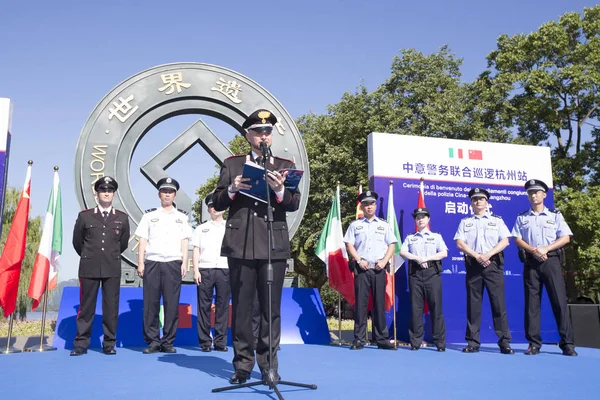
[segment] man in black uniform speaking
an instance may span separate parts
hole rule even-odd
[[[218,211],[230,209],[220,255],[228,257],[232,298],[232,333],[234,353],[233,365],[236,372],[230,377],[230,383],[237,384],[244,383],[249,377],[256,361],[253,346],[252,312],[255,294],[257,289],[261,313],[260,333],[256,350],[256,360],[263,375],[263,382],[267,377],[269,364],[268,297],[267,273],[268,257],[267,204],[242,194],[238,190],[251,188],[249,178],[242,178],[243,165],[248,161],[264,165],[269,171],[268,184],[271,189],[271,203],[273,210],[273,247],[271,255],[273,269],[272,300],[273,357],[271,366],[275,373],[274,379],[278,380],[277,348],[280,340],[280,308],[282,291],[287,259],[291,256],[286,212],[293,212],[299,208],[300,191],[292,192],[285,188],[284,183],[286,174],[278,172],[284,169],[294,169],[295,165],[292,161],[269,155],[266,160],[262,159],[261,143],[268,148],[271,144],[273,127],[278,121],[270,111],[261,109],[251,114],[242,125],[245,137],[251,147],[251,152],[246,155],[233,156],[225,160],[221,168],[219,181],[213,196],[214,209]]]
[[[86,354],[89,346],[99,287],[102,286],[102,306],[104,338],[103,343],[103,353],[110,355],[116,354],[115,348],[117,324],[118,320],[121,271],[121,253],[127,249],[130,232],[128,215],[121,211],[115,209],[112,205],[114,194],[118,187],[117,183],[113,178],[106,176],[95,181],[94,189],[97,193],[98,203],[97,207],[80,212],[76,221],[73,233],[73,245],[80,258],[79,268],[80,290],[80,306],[76,321],[77,333],[74,343],[74,349],[69,355],[76,356]]]

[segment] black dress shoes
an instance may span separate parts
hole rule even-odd
[[[391,343],[388,342],[390,341],[387,341],[379,343],[378,342],[377,347],[378,349],[391,350],[397,350],[397,348]]]
[[[227,352],[228,350],[229,349],[225,346],[214,346],[214,350],[220,352]]]
[[[437,347],[437,351],[440,352],[444,352],[446,351],[446,347]]]
[[[468,345],[468,346],[462,349],[462,352],[465,353],[475,353],[479,352],[479,348]]]
[[[540,353],[540,348],[532,345],[529,345],[528,349],[526,350],[524,354],[527,355],[536,355]]]
[[[250,372],[249,372],[242,370],[236,370],[234,374],[230,377],[229,382],[229,383],[234,385],[241,384],[245,383],[250,377]]]
[[[562,349],[562,354],[566,356],[578,356],[578,354],[573,347],[566,347]]]
[[[70,352],[70,356],[80,356],[86,354],[87,354],[87,349],[82,347],[76,347]]]
[[[143,350],[143,354],[149,354],[156,353],[161,351],[161,347],[159,346],[148,346]]]
[[[107,355],[116,355],[116,351],[114,347],[115,346],[107,346],[103,347],[103,353]]]
[[[364,344],[360,341],[354,341],[351,346],[350,349],[353,350],[362,350],[364,348]]]
[[[503,354],[514,354],[514,352],[510,346],[507,345],[505,346],[500,347],[500,352]]]
[[[166,353],[175,353],[177,352],[173,345],[167,344],[165,345],[161,345],[160,350],[161,352]]]
[[[420,350],[420,346],[411,346],[410,350],[412,351],[416,351]]]
[[[209,345],[204,345],[202,346],[201,347],[201,351],[204,352],[211,352],[211,346]]]

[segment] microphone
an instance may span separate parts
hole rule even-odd
[[[263,157],[265,157],[265,159],[268,155],[268,148],[266,142],[262,141],[261,143],[260,141],[260,147]]]

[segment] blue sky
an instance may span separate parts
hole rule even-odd
[[[464,59],[462,70],[464,81],[471,81],[486,68],[485,56],[496,47],[496,38],[502,34],[530,33],[542,24],[569,11],[581,12],[596,2],[581,0],[507,0],[500,2],[469,0],[415,2],[403,1],[310,0],[306,1],[196,1],[161,2],[152,0],[112,2],[86,1],[25,1],[4,2],[0,9],[0,97],[10,97],[13,102],[12,140],[8,182],[11,186],[22,187],[28,159],[34,160],[31,193],[32,215],[43,215],[47,205],[54,165],[59,165],[62,189],[64,235],[61,280],[76,278],[78,259],[71,245],[72,228],[79,209],[74,188],[74,154],[81,129],[97,103],[119,83],[145,69],[172,62],[204,62],[228,68],[250,77],[273,94],[295,119],[308,112],[325,113],[328,104],[336,104],[344,92],[353,90],[362,83],[372,90],[388,77],[392,60],[405,47],[431,54],[447,43],[453,53]],[[181,116],[160,124],[149,133],[137,149],[132,161],[132,186],[139,203],[148,208],[157,206],[156,192],[139,172],[139,167],[198,117]],[[168,172],[179,180],[190,194],[212,174],[213,163],[198,146],[179,160]],[[226,141],[235,134],[217,121],[202,117]]]

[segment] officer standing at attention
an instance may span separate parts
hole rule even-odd
[[[351,350],[359,350],[364,348],[363,340],[366,339],[367,311],[370,290],[372,290],[374,306],[372,310],[373,322],[373,335],[379,349],[396,350],[395,346],[390,343],[385,318],[385,299],[387,267],[395,248],[396,239],[389,224],[385,221],[375,216],[377,205],[378,194],[373,191],[366,191],[357,196],[364,214],[363,218],[353,221],[346,232],[344,239],[352,264],[352,268],[355,275],[354,283],[356,303],[354,338]]]
[[[400,255],[404,258],[409,260],[409,281],[411,304],[411,319],[409,335],[412,350],[419,350],[423,337],[423,323],[424,301],[426,300],[430,308],[433,326],[433,339],[439,352],[444,352],[446,348],[446,328],[442,308],[442,281],[441,277],[442,267],[441,259],[448,257],[448,249],[441,235],[430,231],[429,227],[430,213],[427,208],[416,208],[412,215],[418,228],[416,233],[408,235],[402,244]]]
[[[118,187],[117,181],[108,176],[97,179],[94,185],[98,201],[97,207],[80,212],[75,224],[73,234],[73,246],[80,258],[79,268],[80,290],[80,306],[76,321],[77,333],[74,343],[74,349],[69,355],[76,356],[86,354],[89,346],[99,287],[102,286],[102,306],[104,338],[103,343],[103,353],[109,355],[116,354],[115,345],[119,311],[119,304],[121,273],[121,253],[127,249],[130,232],[129,220],[128,215],[112,206],[114,194]]]
[[[188,241],[192,234],[187,214],[175,208],[173,204],[180,184],[173,178],[161,178],[157,184],[159,197],[161,204],[160,208],[146,211],[135,232],[139,239],[138,256],[138,274],[143,280],[143,325],[144,339],[149,345],[142,351],[146,355],[160,351],[166,353],[176,353],[173,343],[176,336],[179,312],[179,302],[182,279],[187,271],[188,249]],[[164,318],[163,337],[159,338],[159,316],[161,295],[163,299]]]
[[[217,211],[229,210],[221,252],[228,260],[232,297],[232,332],[234,353],[233,364],[235,371],[230,378],[230,384],[240,384],[246,382],[255,364],[255,357],[252,319],[254,299],[257,290],[261,314],[260,333],[256,350],[256,360],[261,370],[263,382],[279,382],[277,352],[281,330],[280,306],[287,259],[291,256],[286,213],[297,211],[300,203],[300,192],[287,189],[284,185],[286,174],[278,172],[284,169],[296,169],[293,161],[270,155],[270,147],[273,139],[272,130],[278,119],[268,110],[260,109],[251,114],[242,125],[244,136],[252,148],[248,154],[230,157],[224,161],[213,197],[214,207]],[[237,192],[241,189],[251,189],[250,179],[242,176],[245,162],[255,162],[270,171],[267,183],[272,190],[270,195],[273,217],[272,228],[273,248],[269,249],[267,223],[267,204]],[[274,375],[269,374],[268,284],[267,278],[269,251],[273,270],[272,295],[271,301],[273,338],[271,367]],[[267,157],[262,156],[261,146],[266,147]]]
[[[531,179],[524,185],[532,208],[518,215],[512,233],[520,250],[519,255],[521,260],[524,264],[525,316],[525,331],[529,346],[525,353],[527,355],[534,355],[538,354],[542,345],[542,339],[540,333],[540,304],[542,293],[542,286],[546,287],[560,336],[560,348],[565,356],[577,356],[569,313],[565,283],[562,272],[561,262],[564,258],[564,246],[569,243],[572,232],[559,211],[549,209],[543,204],[547,194],[548,186],[541,180]]]
[[[467,300],[467,321],[466,336],[467,346],[462,351],[466,353],[478,352],[480,345],[480,331],[482,299],[484,288],[487,290],[492,311],[494,329],[499,339],[498,343],[501,354],[515,354],[510,346],[511,338],[506,310],[504,283],[504,260],[503,251],[509,244],[510,231],[500,217],[487,212],[489,192],[481,188],[473,188],[469,193],[473,215],[462,219],[454,238],[459,249],[464,253],[466,272]]]
[[[228,351],[226,346],[229,316],[229,306],[230,292],[229,271],[226,257],[220,256],[222,243],[225,232],[225,221],[223,217],[224,211],[215,211],[211,193],[204,198],[211,219],[195,228],[192,240],[193,247],[192,260],[194,271],[194,279],[197,285],[198,307],[198,315],[197,324],[200,347],[203,352],[210,352],[213,344],[215,351]],[[214,324],[214,342],[211,336],[211,319],[213,291],[216,291],[215,317]]]

